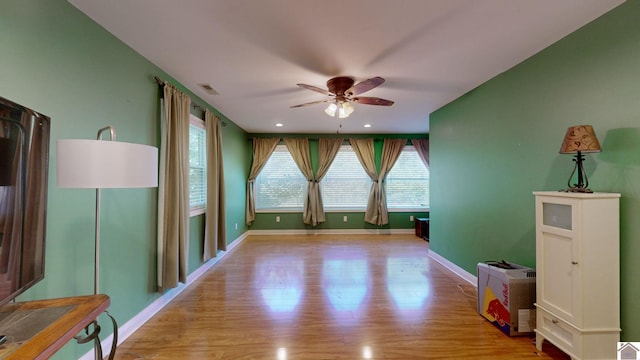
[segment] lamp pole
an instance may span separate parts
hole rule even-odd
[[[100,247],[100,207],[101,191],[100,187],[96,187],[96,198],[95,221],[95,228],[94,271],[94,295],[97,295],[99,290],[99,281]],[[97,136],[97,140],[102,140],[102,136],[105,131],[110,129],[110,141],[116,141],[116,137],[115,128],[109,125],[103,128],[99,129]]]

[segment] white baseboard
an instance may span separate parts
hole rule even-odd
[[[215,258],[211,259],[202,265],[188,276],[186,284],[180,284],[175,288],[167,291],[152,303],[124,324],[118,327],[118,346],[123,342],[176,297],[185,289],[194,282],[234,249],[248,236],[248,232],[246,232],[229,244],[226,251],[220,251]],[[113,342],[113,335],[110,335],[101,341],[102,350],[105,355],[109,352]],[[94,351],[93,349],[81,356],[80,360],[94,360]]]
[[[345,234],[351,235],[358,234],[381,234],[385,235],[396,234],[411,234],[416,231],[413,229],[289,229],[291,230],[283,229],[275,229],[271,230],[249,230],[249,235],[317,235],[326,234],[330,235]]]
[[[436,253],[429,249],[429,254],[428,256],[445,267],[446,268],[451,271],[462,279],[466,281],[473,286],[477,288],[477,277],[474,275],[468,272],[442,256]]]

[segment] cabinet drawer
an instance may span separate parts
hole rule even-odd
[[[581,340],[580,331],[570,325],[561,319],[549,313],[538,307],[537,312],[537,330],[546,339],[564,351],[569,354],[577,354],[581,348],[579,343]]]

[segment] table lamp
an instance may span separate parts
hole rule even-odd
[[[570,192],[593,193],[588,187],[588,179],[582,164],[584,160],[583,153],[602,152],[601,146],[591,125],[581,125],[569,127],[566,133],[561,147],[559,152],[562,154],[576,154],[574,159],[575,165],[573,170],[567,182],[568,188],[561,191]],[[571,185],[572,178],[577,171],[578,183]]]

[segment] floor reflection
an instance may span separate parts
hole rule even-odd
[[[361,254],[337,254],[328,258],[323,259],[321,276],[323,289],[332,307],[337,311],[350,311],[357,310],[361,305],[368,291],[367,279],[369,275],[369,270],[367,259]]]
[[[365,359],[372,359],[373,357],[373,355],[372,350],[370,346],[363,346],[362,353],[362,358]]]
[[[256,264],[256,275],[255,279],[256,287],[260,292],[264,303],[266,304],[270,311],[279,313],[288,312],[292,312],[300,302],[305,289],[304,278],[304,260],[288,256],[279,256],[258,260]]]
[[[524,359],[536,360],[569,359],[546,342],[544,352],[538,352],[529,337],[507,337],[477,313],[475,294],[475,288],[429,257],[428,243],[412,234],[368,235],[305,235],[249,236],[236,248],[120,345],[116,360],[144,359],[163,360],[175,359],[342,360],[495,359],[505,360]]]
[[[420,257],[403,257],[399,258],[387,257],[386,272],[387,277],[386,285],[388,290],[397,306],[401,310],[414,310],[422,308],[425,300],[429,295],[431,286],[429,280],[425,274],[426,268],[427,260]]]

